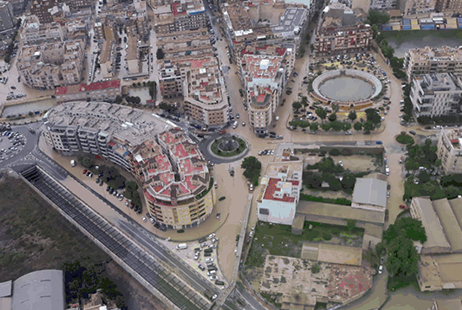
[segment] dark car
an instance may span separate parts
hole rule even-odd
[[[411,130],[412,131],[409,131],[410,134],[415,135],[416,135],[416,132]]]

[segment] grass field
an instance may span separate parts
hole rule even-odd
[[[351,233],[347,233],[347,229],[342,226],[331,225],[312,222],[305,222],[305,226],[302,235],[295,235],[291,233],[291,226],[285,225],[270,225],[269,223],[259,222],[255,229],[255,236],[245,264],[249,267],[259,267],[264,263],[265,255],[274,255],[294,257],[300,258],[302,241],[319,242],[331,242],[336,244],[345,243],[360,243],[364,234],[364,230],[356,227]],[[311,224],[313,229],[308,229]]]
[[[410,39],[422,39],[428,37],[434,37],[440,39],[448,39],[459,40],[462,44],[462,31],[457,29],[449,29],[447,30],[425,30],[403,31],[382,31],[381,33],[386,40],[395,42],[399,45],[404,42]]]
[[[26,273],[41,269],[62,269],[63,263],[75,260],[87,261],[93,263],[107,262],[110,258],[92,242],[70,224],[55,210],[21,180],[11,177],[3,177],[0,181],[0,195],[1,199],[0,210],[0,281],[13,280]]]

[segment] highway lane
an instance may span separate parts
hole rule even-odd
[[[197,290],[203,293],[208,290],[216,294],[218,294],[220,290],[208,280],[194,270],[177,256],[168,250],[161,244],[156,241],[150,232],[141,227],[136,227],[131,223],[121,220],[119,222],[120,228],[138,243],[151,253],[154,256],[161,260],[168,265],[170,269],[174,269],[175,273],[186,281]]]

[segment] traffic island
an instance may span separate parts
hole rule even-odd
[[[237,156],[243,154],[247,148],[247,143],[242,139],[235,135],[226,135],[221,137],[214,140],[211,144],[210,149],[213,154],[219,157],[223,157],[227,158]]]

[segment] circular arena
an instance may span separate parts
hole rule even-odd
[[[382,83],[378,78],[371,74],[361,71],[350,69],[342,69],[338,70],[326,71],[315,79],[312,84],[313,91],[311,94],[314,99],[326,103],[333,103],[339,105],[339,108],[343,110],[348,110],[351,108],[357,109],[357,110],[369,107],[374,104],[371,100],[378,96],[382,90]]]

